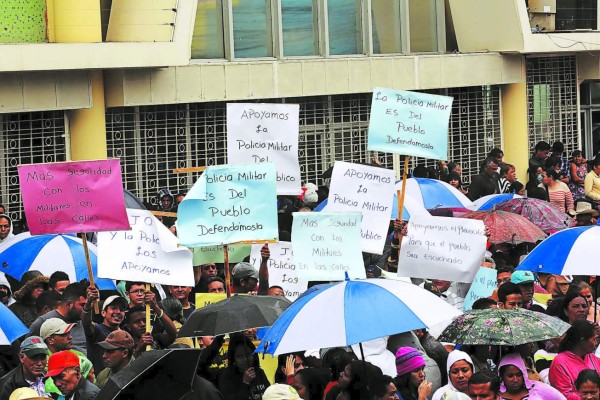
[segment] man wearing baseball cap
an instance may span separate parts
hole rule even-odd
[[[269,283],[269,275],[267,263],[270,256],[270,251],[267,243],[261,249],[261,262],[259,271],[256,270],[253,265],[247,262],[241,262],[235,265],[232,270],[233,290],[236,293],[243,294],[250,293],[248,294],[268,295]],[[258,294],[256,291],[257,285],[258,283]]]
[[[511,276],[511,282],[517,285],[521,289],[522,297],[522,307],[532,311],[545,312],[543,305],[536,301],[533,296],[534,292],[534,288],[535,278],[531,271],[526,271],[520,270],[514,272]]]
[[[84,305],[83,326],[85,332],[88,349],[88,357],[94,366],[95,371],[100,371],[105,368],[103,358],[104,350],[98,343],[104,341],[109,334],[119,328],[120,324],[124,321],[125,312],[128,308],[128,303],[126,299],[120,296],[114,295],[106,298],[102,304],[101,315],[103,319],[102,323],[93,323],[91,309],[95,300],[99,299],[99,292],[96,287],[90,286],[87,289],[86,305]]]
[[[107,383],[111,376],[115,374],[130,364],[133,358],[134,340],[132,336],[128,332],[121,330],[115,330],[108,335],[104,341],[98,343],[104,350],[103,357],[106,368],[99,373],[97,377],[96,384],[100,389]]]
[[[52,354],[48,360],[48,371],[45,376],[47,378],[52,377],[55,384],[64,396],[65,399],[72,400],[93,400],[99,392],[99,388],[83,377],[80,368],[80,360],[78,356],[71,351],[62,351]],[[57,399],[59,395],[52,393],[53,398]]]
[[[19,358],[20,364],[14,369],[0,379],[0,400],[8,400],[11,393],[15,390],[22,387],[27,387],[33,389],[42,397],[47,397],[44,382],[42,381],[48,358],[48,348],[40,336],[30,336],[21,343],[19,354]]]
[[[54,353],[65,350],[71,350],[72,346],[72,338],[70,332],[74,325],[75,324],[68,324],[60,318],[50,318],[44,322],[40,328],[40,335],[48,347],[49,353]]]

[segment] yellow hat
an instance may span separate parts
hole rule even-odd
[[[28,387],[22,387],[14,390],[10,395],[9,400],[48,400],[48,398],[39,396],[39,394],[34,390]]]

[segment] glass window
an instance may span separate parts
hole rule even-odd
[[[193,59],[205,58],[208,59],[225,57],[224,53],[222,15],[222,9],[219,0],[202,0],[198,2],[192,42],[192,49],[191,54]]]
[[[600,104],[600,82],[596,81],[592,81],[591,83],[590,81],[591,104],[595,105]]]
[[[354,0],[328,0],[329,45],[329,53],[333,55],[357,54],[362,52],[359,25],[359,19],[360,13],[359,2]]]
[[[400,26],[400,9],[399,0],[390,0],[388,1],[373,1],[371,4],[372,12],[373,46],[373,52],[376,54],[401,53]]]
[[[272,41],[270,25],[271,19],[268,10],[266,0],[238,0],[233,2],[233,24],[234,46],[234,54],[236,58],[268,57],[272,56]]]
[[[313,8],[313,0],[281,0],[282,23],[283,39],[283,52],[285,56],[305,56],[318,54],[318,47],[315,39],[316,33],[314,13]]]
[[[433,52],[437,51],[437,25],[436,0],[409,0],[409,17],[410,39],[410,49],[412,53],[423,52]]]

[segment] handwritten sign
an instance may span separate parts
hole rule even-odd
[[[284,195],[298,195],[301,191],[301,180],[298,156],[299,118],[299,104],[260,104],[228,103],[227,108],[227,116],[228,158],[232,164],[274,162],[277,172],[277,194]]]
[[[169,285],[194,286],[194,280],[191,251],[183,247],[178,247],[177,238],[157,219],[148,210],[127,209],[127,214],[132,231],[116,231],[102,232],[98,234],[98,276],[104,278],[165,284]]]
[[[178,210],[178,224],[177,229],[181,245],[191,247],[218,245],[253,240],[272,240],[278,237],[276,182],[275,166],[271,163],[260,163],[228,166],[208,167],[180,204]]]
[[[308,281],[303,281],[298,277],[296,265],[293,258],[292,242],[280,242],[269,244],[270,253],[270,257],[267,263],[269,271],[269,284],[272,286],[281,286],[285,293],[285,297],[291,301],[296,300],[307,288]],[[261,258],[260,251],[263,245],[259,244],[252,245],[250,261],[258,271],[261,263]]]
[[[205,307],[223,300],[227,298],[226,293],[195,293],[195,308],[197,309]]]
[[[413,216],[408,224],[408,235],[403,237],[398,268],[398,276],[406,276],[418,278],[428,278],[470,283],[472,282],[482,262],[485,252],[486,239],[483,222],[469,219],[440,217],[433,217]]]
[[[352,278],[367,278],[363,262],[360,243],[361,238],[360,231],[360,224],[361,214],[356,212],[334,213],[322,213],[293,213],[292,240],[293,253],[302,256],[296,258],[297,276],[304,281],[345,280],[345,272]]]
[[[395,175],[394,171],[376,167],[336,161],[333,170],[327,206],[324,208],[328,212],[358,211],[362,213],[361,230],[361,245],[362,251],[375,254],[382,254],[388,229],[394,196]]]
[[[105,160],[23,165],[17,166],[24,207],[31,234],[70,233],[130,229],[125,210],[120,164],[118,159]]]
[[[193,264],[194,266],[211,263],[224,263],[224,249],[222,245],[214,245],[216,246],[198,247],[189,248],[193,254]],[[229,263],[235,263],[240,262],[250,255],[252,245],[230,245],[228,247]]]
[[[494,269],[486,267],[480,267],[465,298],[463,306],[464,311],[468,311],[472,309],[473,304],[477,299],[486,298],[492,295],[497,286],[497,271]]]
[[[381,88],[374,88],[369,126],[368,143],[368,149],[442,160],[447,159],[448,125],[453,99],[449,97],[415,92],[390,90]]]

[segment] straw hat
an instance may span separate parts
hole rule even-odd
[[[571,216],[575,216],[581,214],[592,214],[593,217],[597,217],[600,213],[598,211],[593,209],[591,203],[585,201],[581,201],[577,203],[576,208],[575,210],[570,210],[569,213]]]

